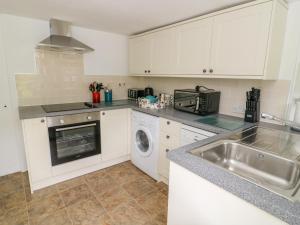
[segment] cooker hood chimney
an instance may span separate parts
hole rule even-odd
[[[76,52],[83,53],[94,51],[95,50],[88,46],[73,38],[71,34],[71,23],[69,22],[59,20],[55,19],[50,19],[50,37],[47,38],[41,41],[36,47],[38,49],[43,49],[61,51],[72,51]]]

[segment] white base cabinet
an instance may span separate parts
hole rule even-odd
[[[166,183],[168,182],[169,174],[169,160],[167,157],[167,153],[172,150],[176,148],[180,147],[180,141],[181,123],[180,123],[170,120],[164,118],[160,118],[160,136],[159,141],[160,139],[159,158],[158,171],[162,181]]]
[[[46,118],[37,118],[33,119],[27,119],[22,121],[23,132],[25,149],[27,162],[28,172],[29,172],[30,184],[32,185],[37,182],[48,178],[52,176],[50,149],[49,142],[48,129],[46,121]]]
[[[271,225],[286,225],[288,224],[249,203],[228,192],[193,173],[171,161],[170,168],[169,191],[168,216],[168,225],[197,225],[201,224],[206,225],[252,225],[256,224]]]
[[[119,110],[114,110],[102,111],[100,116],[101,136],[101,152],[103,161],[111,160],[115,158],[124,156],[129,154],[130,126],[129,128],[130,118],[130,109],[117,109]]]
[[[97,155],[69,162],[55,166],[52,166],[51,160],[48,130],[46,118],[39,118],[22,120],[22,124],[24,140],[31,190],[32,192],[41,188],[79,176],[110,166],[117,164],[130,159],[129,153],[130,127],[130,109],[120,109],[116,110],[112,110],[99,112],[101,116],[100,124],[101,128],[101,155]]]

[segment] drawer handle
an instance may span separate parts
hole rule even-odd
[[[169,139],[171,137],[168,135],[166,135],[166,138]]]
[[[167,125],[170,125],[170,121],[167,121]]]
[[[167,149],[165,150],[167,154],[170,150],[168,149]]]
[[[105,112],[102,112],[102,115],[105,115]]]
[[[43,119],[41,119],[41,123],[44,123],[46,121]]]

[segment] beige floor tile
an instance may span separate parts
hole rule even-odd
[[[13,193],[12,193],[0,198],[0,211],[6,210],[17,207],[20,205],[23,205],[26,201],[24,189],[22,188],[23,189],[18,189]]]
[[[55,185],[58,191],[61,192],[65,191],[69,189],[80,185],[85,184],[85,180],[84,176],[82,176],[72,179],[59,183]]]
[[[150,219],[147,214],[135,201],[131,201],[130,203],[122,205],[111,212],[110,214],[116,224],[121,225],[143,225],[150,221]]]
[[[98,216],[93,216],[85,219],[85,220],[78,222],[73,222],[73,225],[118,225],[116,224],[115,224],[111,218],[106,214]]]
[[[129,160],[118,165],[91,173],[71,180],[36,191],[32,195],[30,192],[28,173],[18,173],[0,177],[0,225],[29,225],[28,218],[31,225],[167,225],[167,204],[168,186],[162,183],[158,183],[133,165]]]
[[[97,176],[91,177],[87,179],[87,183],[88,185],[91,189],[96,195],[101,195],[107,192],[108,191],[110,191],[112,187],[120,185],[114,181],[110,176],[106,175],[104,176]]]
[[[87,200],[78,202],[68,207],[67,208],[68,214],[74,225],[78,225],[83,224],[89,219],[95,218],[105,214],[105,211],[103,207],[97,200],[93,199],[89,199]]]
[[[119,165],[121,166],[117,166],[111,167],[106,170],[107,174],[113,178],[118,184],[123,184],[130,181],[133,181],[139,178],[138,175],[137,171],[134,169],[133,169],[126,165]]]
[[[3,225],[28,225],[28,217],[27,208],[26,204],[22,204],[24,205],[19,205],[19,206],[6,211],[5,212],[1,217],[0,215],[0,224]]]
[[[167,212],[165,211],[166,212],[162,212],[158,214],[151,218],[151,221],[153,221],[158,225],[167,225]]]
[[[40,198],[35,200],[28,203],[28,208],[29,218],[33,221],[41,220],[41,219],[46,217],[60,209],[61,209],[65,206],[62,200],[58,194],[44,198]]]
[[[60,194],[66,206],[68,206],[74,204],[78,202],[92,198],[92,194],[87,185],[88,184],[84,184],[74,187],[62,192],[60,192]]]
[[[11,178],[13,179],[8,178],[2,179],[2,180],[0,184],[0,198],[8,195],[14,193],[20,189],[24,188],[23,187],[23,179],[14,179],[14,177]]]
[[[66,210],[65,209],[61,209],[45,217],[34,220],[30,219],[30,225],[72,225],[72,223],[67,214]]]
[[[156,191],[153,191],[148,194],[142,196],[136,199],[137,201],[148,214],[150,216],[152,216],[157,215],[161,213],[165,213],[166,214],[167,209],[168,201],[166,196],[160,192]]]
[[[156,185],[159,191],[165,195],[168,196],[168,185],[166,185],[166,184],[162,182],[158,182],[157,184],[156,182]]]
[[[125,190],[121,188],[116,186],[117,187],[112,187],[110,190],[103,194],[97,196],[98,199],[107,211],[111,211],[115,209],[121,205],[121,204],[125,204],[129,203],[133,199]]]
[[[146,194],[154,190],[158,190],[157,189],[154,185],[155,184],[150,183],[147,181],[143,179],[139,179],[131,182],[129,182],[123,185],[123,187],[132,197],[136,198]]]
[[[32,194],[29,186],[25,186],[26,201],[29,202],[35,200],[39,200],[37,199],[44,198],[49,197],[49,196],[58,194],[58,192],[55,185],[54,186],[50,186],[39,190],[34,191],[34,193]]]
[[[102,169],[85,175],[84,176],[86,180],[91,179],[98,177],[102,177],[106,175],[106,169]]]
[[[27,187],[25,186],[30,186],[29,177],[27,170],[26,172],[22,173],[24,186]]]

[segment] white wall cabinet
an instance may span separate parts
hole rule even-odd
[[[279,67],[281,59],[287,11],[287,6],[285,2],[281,0],[258,0],[252,2],[237,6],[179,23],[138,35],[130,37],[130,44],[129,49],[130,55],[129,74],[134,75],[143,76],[147,75],[156,76],[208,77],[211,78],[231,78],[254,79],[277,79],[279,75]]]
[[[272,2],[266,2],[268,3],[261,4],[216,16],[214,20],[211,59],[211,64],[212,74],[217,75],[237,75],[241,76],[246,75],[250,76],[253,75],[262,76],[264,72],[264,67],[267,50],[269,29],[271,19],[272,7]]]
[[[138,37],[135,39],[130,39],[129,42],[129,49],[130,47],[129,56],[129,73],[132,74],[148,74],[148,70],[150,73],[151,61],[152,40],[152,35],[147,36]]]
[[[29,174],[30,181],[31,185],[36,182],[43,180],[52,176],[52,170],[49,141],[48,128],[46,122],[46,118],[36,118],[32,119],[27,119],[22,121],[25,148],[27,163]]]
[[[166,182],[167,183],[169,175],[169,160],[167,157],[167,153],[172,150],[178,147],[180,147],[180,141],[181,123],[180,123],[170,120],[164,118],[160,118],[160,143],[158,171],[161,177],[162,181]]]
[[[201,20],[185,24],[176,28],[177,54],[176,69],[175,73],[184,75],[191,74],[206,74],[209,72],[210,58],[211,45],[212,37],[212,29],[213,19],[211,18]]]
[[[169,29],[153,34],[152,35],[152,50],[151,59],[150,74],[171,74],[175,73],[175,70],[177,50],[177,49],[173,47],[177,44],[176,43],[175,29]]]
[[[130,115],[130,109],[118,109],[116,110],[102,111],[100,116],[101,136],[101,152],[103,161],[112,160],[129,154],[129,143],[130,137],[129,138],[130,131],[129,133],[130,126],[129,128],[130,119],[129,121]]]

